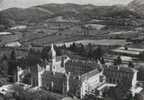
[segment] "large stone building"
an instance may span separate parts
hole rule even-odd
[[[49,61],[44,61],[43,63],[37,64],[37,68],[33,67],[33,68],[37,69],[37,72],[33,74],[32,75],[32,81],[30,82],[34,83],[37,82],[37,86],[49,91],[51,91],[59,93],[66,95],[71,95],[76,96],[80,98],[82,98],[87,94],[91,93],[96,90],[98,90],[101,96],[104,89],[105,88],[110,87],[114,87],[120,84],[123,84],[126,79],[129,85],[130,83],[130,88],[132,92],[133,96],[134,95],[142,90],[142,88],[137,87],[137,75],[138,71],[135,69],[126,65],[112,65],[114,64],[107,65],[109,64],[102,65],[99,61],[98,63],[96,62],[80,60],[73,60],[69,58],[69,57],[65,55],[61,56],[56,56],[56,54],[53,44],[49,53],[50,55],[51,53],[51,57]],[[22,74],[21,72],[22,70],[21,68],[18,72],[19,76],[18,74],[19,78]],[[21,81],[20,77],[19,79],[18,77],[19,81]],[[32,70],[31,73],[33,73]]]
[[[104,67],[104,75],[106,76],[106,80],[108,83],[119,84],[125,80],[127,80],[131,82],[132,82],[132,80],[134,76],[134,74],[137,74],[137,71],[135,69],[127,67],[127,65],[123,66],[125,65],[112,65],[114,64],[110,65],[108,67],[108,65]]]
[[[142,87],[138,86],[139,81],[137,80],[138,76],[137,77],[138,73],[138,70],[137,70],[126,64],[115,65],[111,64],[110,65],[106,65],[105,64],[103,73],[106,77],[106,83],[110,83],[118,85],[125,85],[125,89],[126,88],[130,89],[133,96],[135,96],[135,94],[140,93],[143,89]]]
[[[104,83],[103,77],[104,79],[104,77],[100,69],[101,69],[99,65],[99,64],[95,63],[97,62],[78,60],[72,60],[67,56],[66,55],[60,56],[56,56],[56,54],[53,44],[49,53],[51,56],[50,60],[40,64],[37,64],[37,74],[34,73],[32,78],[34,78],[32,82],[33,84],[33,81],[37,81],[38,87],[55,92],[60,93],[67,95],[74,95],[80,98],[83,98],[85,95],[86,94],[90,92],[96,88],[101,84]],[[20,77],[21,73],[18,73],[19,75]],[[20,82],[20,78],[18,78],[19,80]],[[19,72],[21,71],[20,69]]]

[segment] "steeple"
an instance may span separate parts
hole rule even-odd
[[[55,59],[56,57],[56,51],[54,50],[54,46],[55,45],[51,44],[51,47],[52,59]]]
[[[52,62],[51,61],[52,65],[51,64],[50,68],[53,73],[55,73],[55,69],[56,59],[56,52],[54,48],[54,46],[55,45],[51,44],[50,57],[52,58],[50,58]]]
[[[49,60],[51,60],[56,58],[56,52],[54,48],[54,45],[52,43],[49,51],[48,50],[48,54],[49,58],[48,56]]]

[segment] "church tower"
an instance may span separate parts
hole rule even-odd
[[[51,54],[52,58],[52,63],[54,64],[56,61],[56,51],[54,49],[54,45],[52,43],[51,48],[51,52],[52,56]]]
[[[54,48],[54,45],[52,43],[51,48],[51,57],[52,63],[51,68],[52,72],[55,72],[56,68],[55,70],[56,65],[55,67],[56,63],[56,52]]]

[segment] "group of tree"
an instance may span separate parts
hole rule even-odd
[[[5,17],[1,12],[0,14],[0,31],[5,31],[3,30],[8,29],[9,26],[10,28],[11,21]]]
[[[89,44],[85,46],[81,43],[79,44],[74,43],[69,46],[71,47],[66,48],[69,50],[76,53],[77,54],[83,57],[87,58],[91,60],[97,60],[95,61],[99,60],[103,62],[104,62],[103,56],[104,54],[104,50],[100,47],[102,46],[97,46],[97,48],[94,47],[96,46],[93,46],[90,42]]]
[[[60,56],[68,53],[66,52],[73,52],[72,55],[75,54],[87,59],[93,60],[97,60],[95,61],[99,60],[103,62],[104,64],[103,54],[104,56],[104,50],[100,47],[102,46],[97,46],[97,48],[91,44],[90,43],[87,45],[86,46],[81,43],[72,43],[68,48],[65,44],[61,46],[58,46],[54,45],[54,48],[56,52],[57,56]],[[51,58],[50,56],[52,55],[48,52],[50,52],[50,48],[52,47],[48,46],[46,47],[44,47],[41,52],[41,58],[43,59],[47,59],[47,60]]]
[[[124,79],[119,83],[117,83],[119,84],[115,87],[110,88],[110,89],[107,93],[109,97],[113,98],[113,100],[132,100],[133,97],[132,97],[130,89],[131,87],[131,83],[130,79],[126,78],[122,78]]]

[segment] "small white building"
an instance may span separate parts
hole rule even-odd
[[[112,53],[120,55],[128,56],[133,57],[137,57],[144,53],[144,49],[135,48],[123,47],[119,47],[121,48],[114,49],[113,48]]]
[[[14,42],[7,43],[6,42],[5,47],[19,47],[23,45],[19,42],[17,41],[16,41]]]
[[[19,26],[15,26],[10,28],[11,30],[22,29],[26,29],[28,27],[25,25],[17,25]]]
[[[9,32],[0,32],[0,35],[11,35],[13,33]]]

